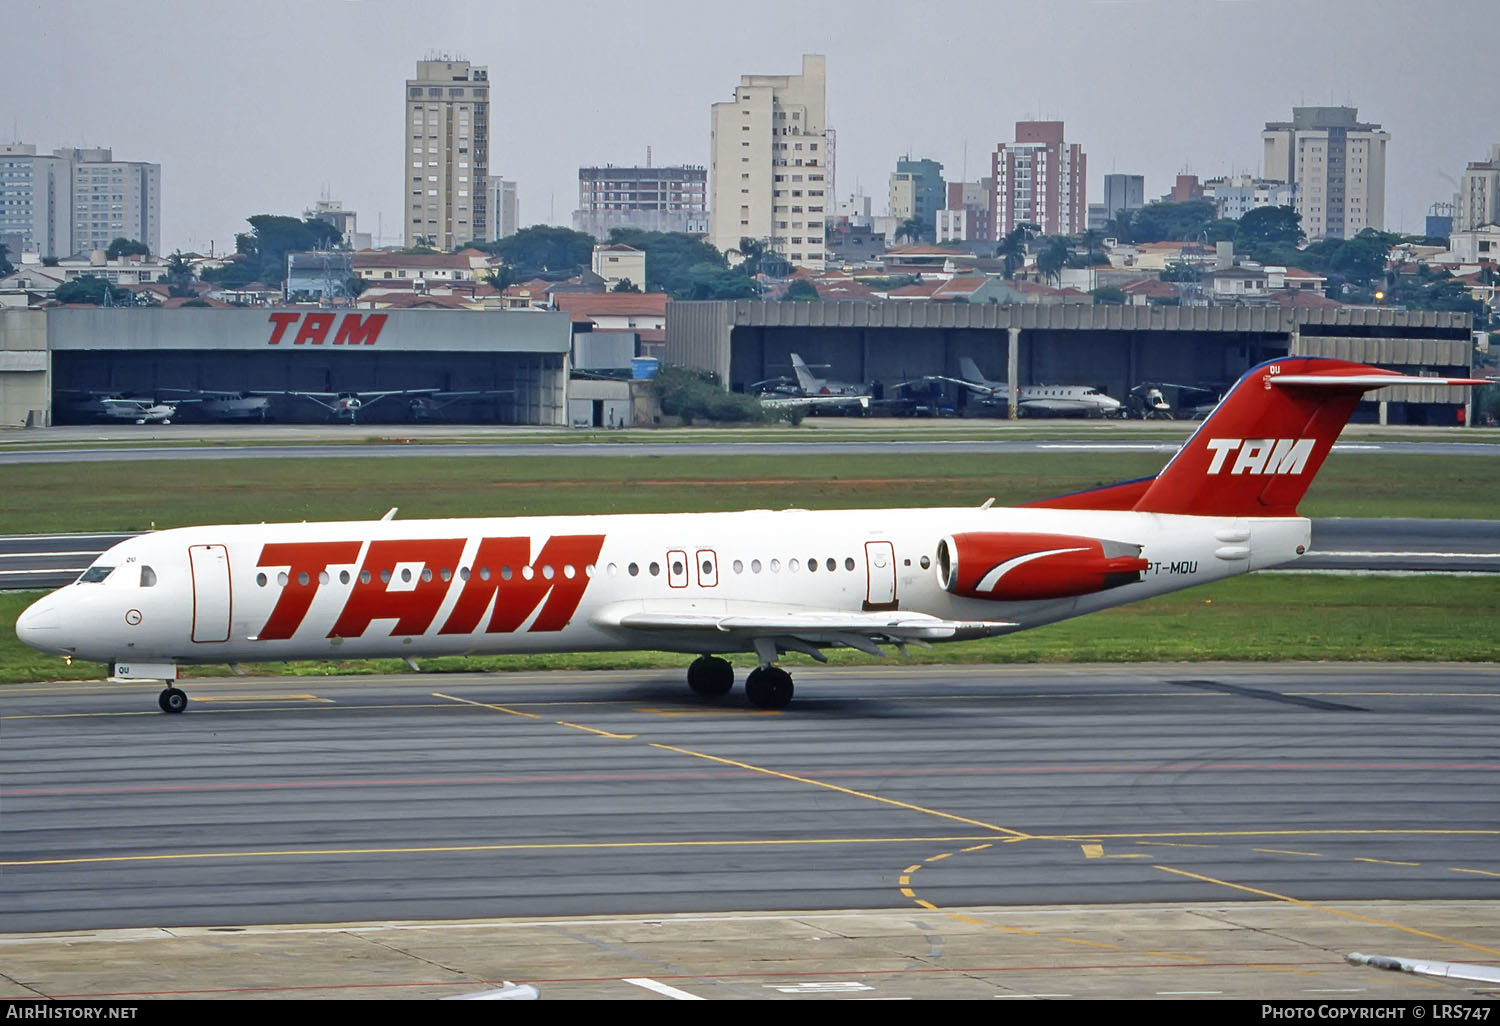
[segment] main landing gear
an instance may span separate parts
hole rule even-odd
[[[180,714],[187,708],[188,696],[181,689],[169,686],[159,693],[158,702],[161,710],[167,713]]]
[[[745,679],[746,696],[753,706],[764,709],[781,709],[791,701],[794,689],[791,675],[776,665],[763,665],[751,671]],[[733,686],[734,672],[730,663],[720,657],[705,655],[695,660],[689,667],[687,673],[688,684],[694,693],[707,697],[719,697],[729,692]]]

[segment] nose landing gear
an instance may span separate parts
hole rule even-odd
[[[162,711],[166,713],[180,714],[187,708],[188,698],[184,691],[175,687],[169,686],[159,693],[158,703]]]

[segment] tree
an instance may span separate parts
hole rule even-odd
[[[1060,270],[1068,264],[1069,246],[1067,240],[1062,237],[1052,237],[1047,240],[1037,255],[1036,262],[1037,271],[1045,278],[1060,281]]]
[[[148,246],[140,241],[130,240],[123,237],[116,237],[110,244],[106,251],[106,259],[111,260],[116,260],[122,257],[137,255],[149,257],[150,253]]]
[[[1300,215],[1291,206],[1267,207],[1254,208],[1239,219],[1237,231],[1234,237],[1237,247],[1248,251],[1255,246],[1297,246],[1305,240],[1305,235],[1300,226]]]
[[[0,276],[8,275],[14,271],[14,267],[10,262],[8,258],[8,247],[2,242],[0,242]]]
[[[239,286],[258,280],[270,284],[280,284],[286,278],[286,254],[293,252],[332,248],[342,238],[336,226],[315,219],[301,220],[287,216],[261,214],[246,218],[252,231],[236,235],[237,260],[216,271],[205,271],[202,275],[203,280],[230,287]]]
[[[644,284],[647,291],[664,292],[676,299],[699,298],[690,294],[701,287],[705,267],[743,278],[753,284],[753,277],[773,256],[765,251],[759,243],[748,239],[741,239],[741,252],[747,259],[731,271],[724,256],[715,247],[699,238],[682,233],[653,232],[630,228],[614,228],[610,234],[610,242],[642,250],[646,255],[647,280]]]
[[[721,387],[717,377],[710,373],[664,363],[652,381],[652,389],[660,401],[663,413],[681,418],[688,425],[695,420],[765,422],[770,418],[766,410],[751,396],[727,392]]]
[[[1015,271],[1023,265],[1025,260],[1025,247],[1039,228],[1034,224],[1021,223],[1003,237],[997,248],[997,253],[1004,259],[1004,277],[1011,280]]]
[[[83,304],[124,306],[133,303],[129,290],[112,286],[106,279],[93,275],[82,275],[61,284],[53,291],[53,297],[59,304]]]
[[[619,280],[616,284],[610,291],[616,293],[640,293],[642,290],[634,284],[627,278]]]
[[[1215,218],[1216,212],[1214,202],[1206,199],[1195,199],[1179,202],[1156,202],[1131,211],[1122,211],[1113,222],[1119,239],[1133,243],[1197,239]]]
[[[1127,298],[1125,293],[1116,286],[1102,286],[1095,289],[1091,294],[1096,305],[1125,305]]]
[[[553,281],[565,279],[579,274],[590,266],[594,242],[593,236],[569,229],[545,225],[536,225],[521,230],[511,236],[489,243],[476,244],[476,247],[499,257],[516,274],[516,281],[539,277]]]
[[[169,286],[169,295],[176,297],[184,297],[197,295],[191,287],[194,277],[193,269],[179,249],[168,258],[167,264],[166,279]]]
[[[915,217],[909,217],[902,222],[895,232],[895,238],[899,240],[903,238],[909,243],[921,242],[925,234],[924,226],[921,220]]]
[[[790,284],[782,297],[783,301],[815,301],[821,298],[814,284],[804,279],[798,279]]]

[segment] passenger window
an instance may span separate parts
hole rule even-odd
[[[652,576],[658,576],[660,572],[660,565],[656,562],[653,561],[649,566],[649,571]]]
[[[142,564],[140,574],[140,585],[142,588],[155,586],[157,582],[157,577],[152,568]]]

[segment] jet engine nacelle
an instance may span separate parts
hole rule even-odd
[[[1101,591],[1139,581],[1149,563],[1140,557],[1141,546],[1087,537],[1048,534],[973,532],[948,536],[938,542],[936,568],[940,585],[951,593],[970,598],[1004,601],[1017,601],[1063,598]]]

